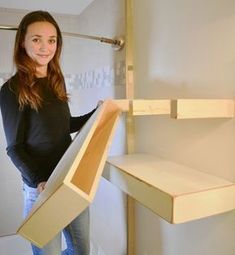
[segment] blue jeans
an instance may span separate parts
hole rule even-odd
[[[87,208],[64,229],[63,232],[67,246],[66,250],[62,251],[61,234],[59,234],[51,241],[47,245],[42,248],[39,248],[32,244],[33,255],[89,255],[90,246],[89,231],[89,208]],[[23,184],[24,204],[24,217],[26,217],[29,213],[39,194],[36,188],[32,188],[25,184]]]

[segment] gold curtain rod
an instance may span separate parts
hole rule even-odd
[[[95,40],[99,41],[103,43],[107,43],[112,45],[113,49],[119,51],[117,50],[121,50],[124,46],[124,39],[121,37],[116,37],[113,39],[102,37],[87,35],[80,34],[76,33],[68,32],[62,32],[62,34],[66,36],[77,37],[85,39]],[[6,30],[17,31],[18,29],[18,27],[17,26],[7,25],[0,25],[0,30]]]

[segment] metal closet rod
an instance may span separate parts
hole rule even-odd
[[[76,33],[68,32],[62,32],[62,34],[66,36],[77,37],[87,39],[101,41],[99,42],[111,44],[114,50],[121,50],[124,46],[124,39],[121,37],[116,37],[113,39],[102,37],[87,35],[80,34]],[[0,25],[0,30],[8,30],[17,31],[18,29],[18,27],[17,26],[7,25]]]

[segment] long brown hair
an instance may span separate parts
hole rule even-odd
[[[45,11],[35,11],[27,14],[22,20],[19,25],[15,40],[14,55],[14,62],[16,66],[19,78],[18,97],[20,108],[22,108],[27,105],[29,105],[33,109],[37,111],[42,105],[43,100],[40,93],[40,89],[36,86],[35,82],[36,74],[36,64],[27,54],[23,45],[27,31],[28,26],[33,23],[38,22],[48,22],[52,24],[56,29],[57,33],[57,48],[55,54],[53,58],[48,64],[48,69],[47,73],[48,83],[51,88],[59,100],[64,101],[68,101],[68,97],[66,93],[65,86],[64,77],[61,70],[59,61],[62,49],[62,37],[60,29],[57,23],[53,17],[49,13]]]

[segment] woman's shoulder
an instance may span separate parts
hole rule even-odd
[[[18,81],[17,74],[15,74],[1,86],[0,91],[0,102],[1,108],[3,104],[6,104],[10,102],[17,102],[17,87]]]
[[[18,86],[17,87],[18,81],[18,77],[16,73],[15,75],[14,75],[4,83],[1,87],[0,93],[2,94],[3,93],[10,92],[15,94],[16,90]]]

